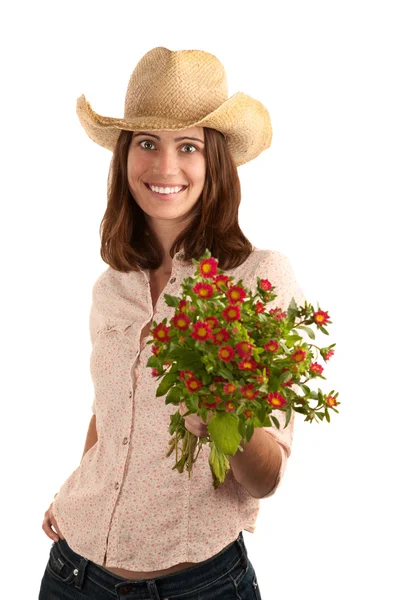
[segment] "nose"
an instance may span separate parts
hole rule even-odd
[[[161,149],[155,154],[153,168],[153,172],[156,176],[158,174],[166,178],[174,175],[179,172],[179,160],[175,150],[172,146],[171,148],[167,148]]]

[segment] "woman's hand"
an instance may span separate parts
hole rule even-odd
[[[200,416],[194,413],[184,417],[186,429],[194,435],[198,437],[208,437],[209,435],[208,428]],[[179,402],[179,408],[180,414],[183,416],[188,410],[184,402]],[[211,417],[208,411],[207,423]]]
[[[44,522],[43,520],[42,528],[48,537],[57,543],[59,540],[59,536],[63,540],[65,539],[61,532],[55,519],[53,515],[52,508],[53,503],[51,503],[50,507],[45,513]],[[58,535],[58,537],[51,528],[52,525]]]

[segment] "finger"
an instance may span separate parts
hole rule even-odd
[[[43,530],[49,538],[58,543],[59,539],[59,538],[57,534],[51,529],[51,524],[49,519],[45,518],[43,522],[42,527]]]

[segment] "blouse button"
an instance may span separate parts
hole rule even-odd
[[[132,391],[130,391],[129,394],[129,398],[133,397],[132,396]]]
[[[126,436],[123,440],[123,444],[126,445],[128,443],[128,439]]]
[[[171,284],[175,282],[176,281],[176,277],[174,277],[170,279],[170,282]]]
[[[119,488],[119,483],[118,482],[114,484],[116,485],[114,486],[117,491]]]

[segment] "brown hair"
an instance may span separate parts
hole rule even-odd
[[[238,210],[241,198],[240,182],[236,166],[233,161],[223,135],[215,130],[204,127],[206,163],[206,177],[201,195],[189,214],[190,221],[186,228],[177,236],[170,250],[171,258],[179,249],[184,248],[184,260],[199,259],[207,248],[218,261],[218,266],[224,270],[232,269],[242,264],[252,252],[253,246],[243,233],[238,223]],[[100,254],[104,262],[120,272],[138,271],[138,267],[145,269],[156,269],[162,265],[163,249],[154,235],[148,235],[149,229],[143,211],[135,201],[128,186],[127,167],[127,159],[132,133],[131,131],[121,130],[111,161],[108,179],[108,195],[107,207],[100,226],[101,244]]]

